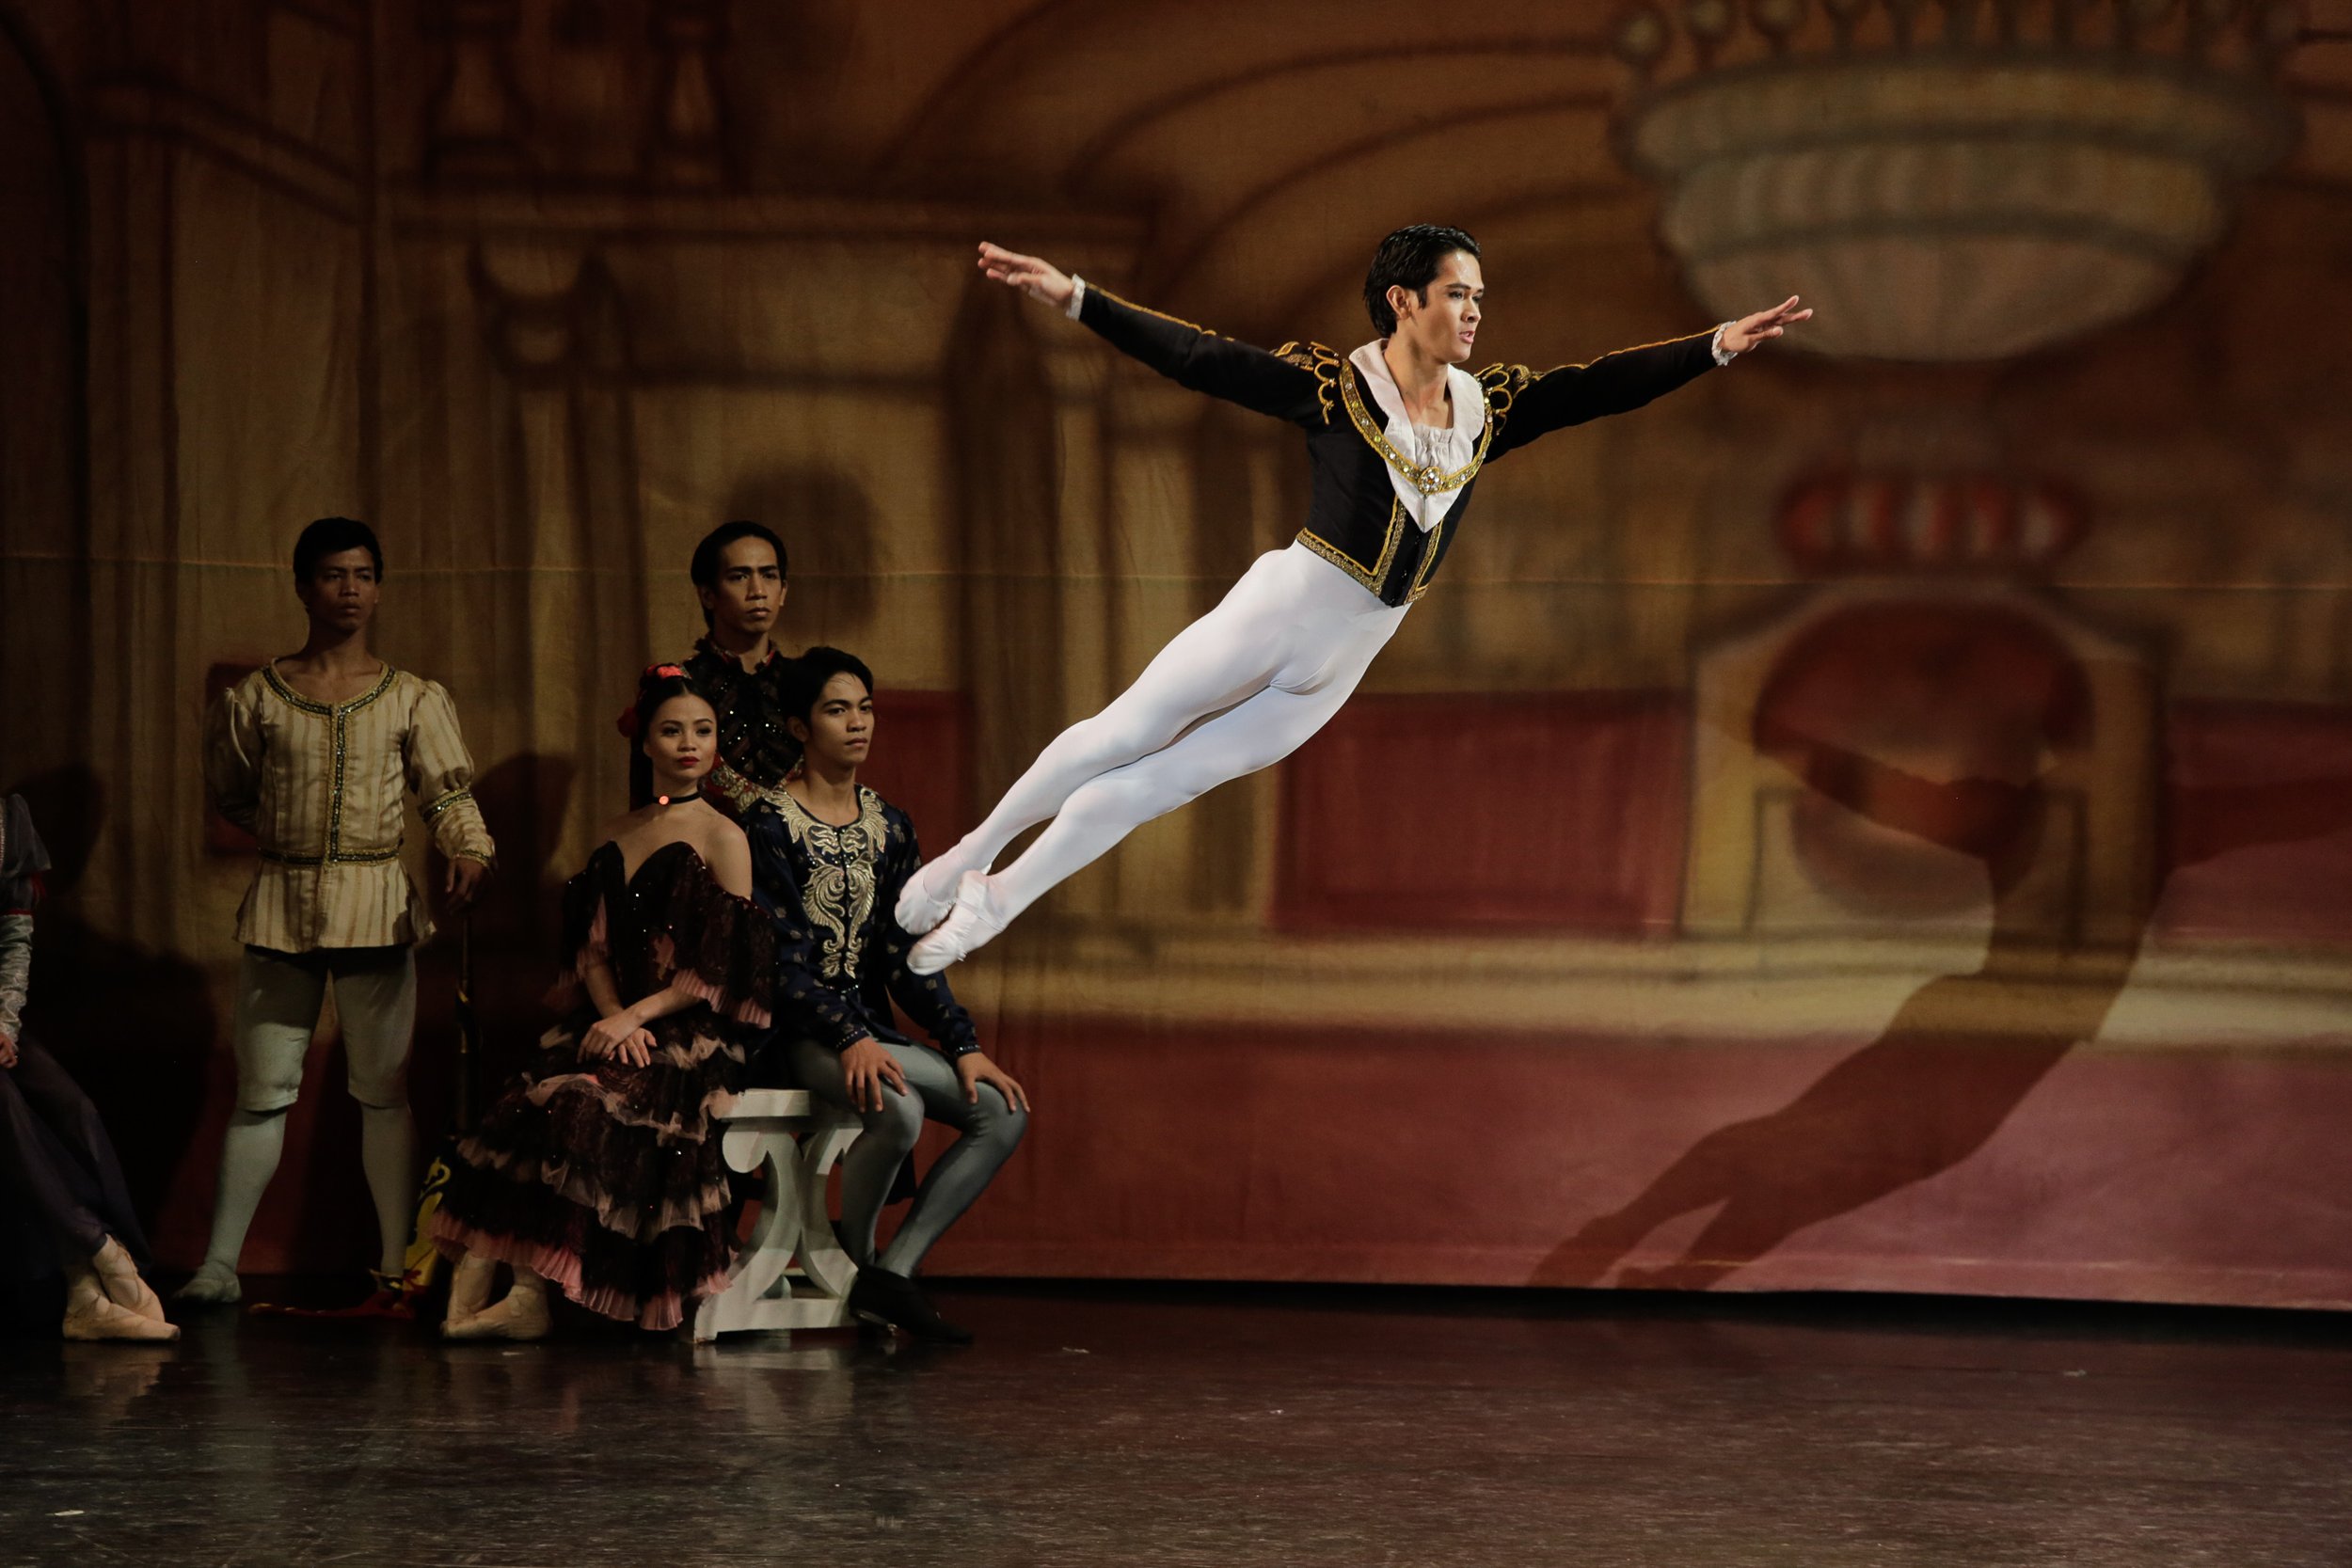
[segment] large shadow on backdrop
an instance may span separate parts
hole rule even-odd
[[[2337,776],[2173,793],[2173,806],[2198,832],[2169,836],[2169,857],[2147,845],[2155,874],[2121,927],[2058,917],[2029,884],[2042,848],[2081,806],[2051,783],[2062,758],[2090,743],[2093,716],[2083,668],[2064,648],[2014,621],[1988,639],[1984,626],[1908,608],[1865,629],[1863,703],[1825,703],[1800,679],[1775,681],[1756,705],[1749,740],[1804,782],[1792,822],[1798,846],[1820,877],[1883,879],[1888,895],[1928,911],[1949,909],[1972,892],[1954,883],[1950,854],[1904,860],[1904,843],[1965,856],[1993,895],[1984,960],[1971,973],[1936,977],[1911,994],[1881,1034],[1776,1110],[1725,1126],[1698,1141],[1627,1205],[1595,1218],[1547,1256],[1531,1284],[1594,1285],[1661,1225],[1721,1205],[1679,1258],[1659,1268],[1625,1268],[1617,1282],[1628,1287],[1707,1289],[1772,1252],[1801,1231],[1953,1169],[1979,1150],[2071,1050],[2096,1036],[2127,982],[2171,876],[2228,851],[2315,838],[2352,824],[2352,779]],[[1853,748],[1903,734],[1915,743],[1923,726],[1944,732],[1939,780]],[[1906,670],[1936,669],[1940,691],[1913,689]]]
[[[107,802],[103,786],[87,766],[75,765],[39,772],[9,787],[24,797],[53,858],[45,899],[37,916],[27,1023],[91,1098],[116,1144],[139,1219],[152,1232],[158,1208],[201,1122],[217,1023],[204,971],[183,956],[146,948],[100,932],[78,913],[73,895],[104,830]]]

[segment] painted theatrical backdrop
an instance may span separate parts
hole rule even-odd
[[[1292,761],[1143,832],[956,977],[990,1041],[1040,1103],[1032,1141],[937,1265],[989,1274],[1927,1291],[2352,1306],[2352,0],[1495,0],[1449,11],[1405,0],[0,0],[0,782],[30,794],[61,863],[40,933],[35,1021],[105,1104],[173,1264],[196,1260],[228,1099],[229,929],[250,862],[202,804],[195,752],[207,694],[301,634],[284,560],[300,523],[337,511],[373,520],[391,553],[380,650],[456,691],[502,867],[473,931],[494,1053],[536,1034],[556,887],[626,789],[613,720],[639,665],[691,643],[689,546],[727,516],[767,519],[793,546],[785,641],[856,649],[884,682],[875,779],[945,845],[1064,721],[1096,707],[1303,513],[1305,467],[1294,433],[1156,382],[1071,325],[976,281],[974,241],[1030,248],[1165,310],[1259,342],[1367,336],[1356,292],[1374,240],[1405,221],[1459,222],[1482,237],[1492,292],[1479,356],[1545,366],[1694,329],[1801,291],[1820,308],[1803,352],[1772,350],[1635,417],[1562,434],[1493,471],[1451,562],[1342,718]],[[371,1246],[330,1026],[249,1269],[356,1266]],[[447,1104],[451,949],[429,949],[415,1091],[428,1137]]]

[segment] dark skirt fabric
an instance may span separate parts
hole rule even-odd
[[[728,1177],[713,1125],[742,1086],[743,1047],[718,1032],[708,1007],[698,1006],[649,1024],[659,1047],[646,1068],[580,1056],[577,1041],[595,1015],[585,1012],[548,1034],[522,1084],[493,1105],[473,1135],[461,1141],[436,1224],[436,1240],[451,1252],[472,1252],[530,1268],[558,1285],[569,1299],[602,1315],[658,1330],[675,1327],[691,1299],[723,1289],[734,1253]]]
[[[133,1210],[119,1163],[93,1104],[54,1056],[28,1033],[19,1037],[19,1059],[15,1067],[0,1070],[0,1278],[21,1285],[59,1275],[62,1252],[84,1258],[96,1252],[111,1233],[143,1267],[148,1261],[147,1243]]]

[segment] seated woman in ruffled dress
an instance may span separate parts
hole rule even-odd
[[[714,1124],[741,1086],[747,1050],[768,1027],[775,935],[770,916],[752,901],[752,860],[743,832],[699,796],[718,752],[714,711],[677,665],[648,669],[620,726],[631,738],[631,811],[609,824],[584,869],[567,884],[563,902],[564,973],[550,999],[563,1020],[543,1037],[536,1061],[463,1141],[435,1224],[435,1242],[458,1262],[442,1333],[450,1338],[537,1338],[548,1331],[548,1284],[588,1309],[655,1331],[676,1327],[694,1298],[724,1289],[733,1256],[728,1181]],[[511,1293],[485,1308],[495,1267],[503,1261],[515,1274]]]

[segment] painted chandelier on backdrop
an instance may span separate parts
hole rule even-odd
[[[1645,3],[1619,19],[1613,45],[1637,76],[1617,123],[1621,156],[1662,189],[1661,236],[1710,312],[1731,316],[1795,289],[1820,309],[1804,346],[1836,356],[1936,362],[2002,359],[2127,320],[2166,297],[2230,226],[2240,188],[2292,150],[2299,128],[2276,78],[2304,25],[2293,0],[1687,0],[1674,14]]]

